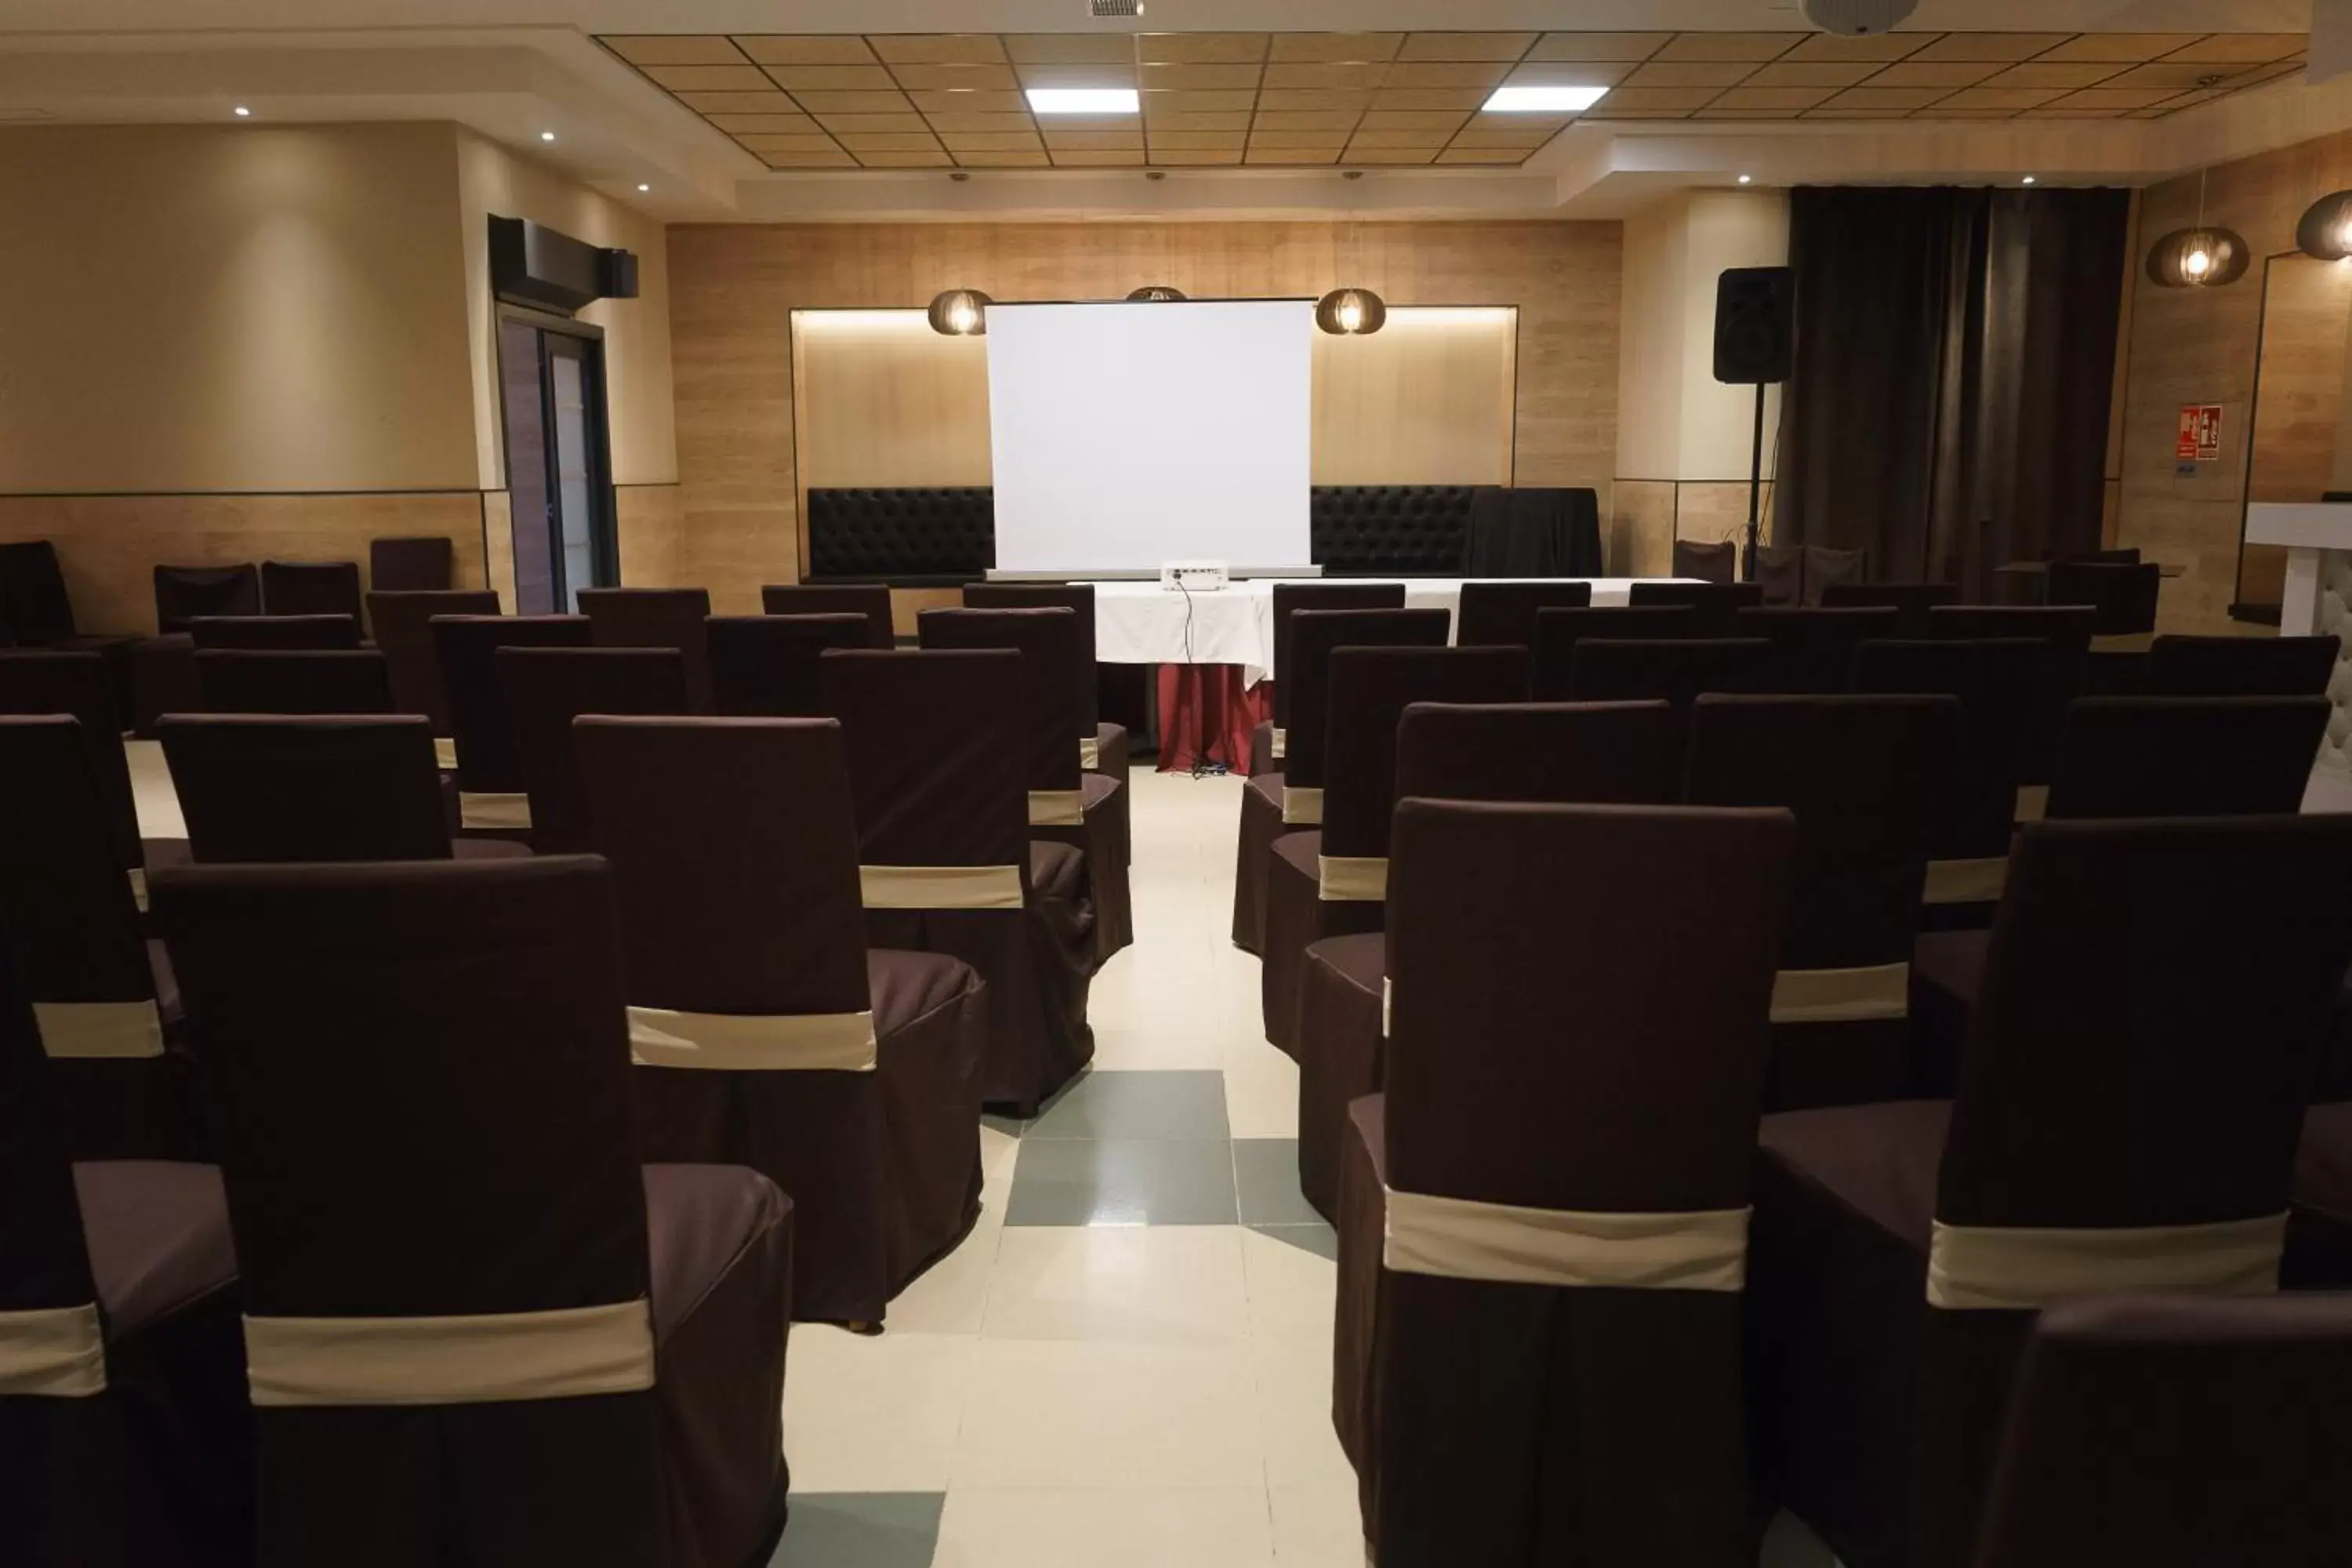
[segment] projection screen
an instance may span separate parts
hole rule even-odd
[[[987,342],[997,570],[1011,573],[1155,572],[1167,560],[1221,560],[1236,568],[1297,568],[1308,563],[1313,307],[1307,300],[1139,303],[1001,304],[989,307]]]

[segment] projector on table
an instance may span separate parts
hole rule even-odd
[[[1223,590],[1228,584],[1228,564],[1221,561],[1178,561],[1164,563],[1160,569],[1160,585],[1165,591],[1209,592]]]

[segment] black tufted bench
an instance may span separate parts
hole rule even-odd
[[[1364,487],[1317,487],[1311,491],[1310,543],[1313,561],[1329,575],[1448,575],[1461,572],[1476,486],[1368,486]]]
[[[986,489],[820,489],[808,491],[809,582],[882,582],[897,587],[951,586],[982,579],[994,563],[992,491]],[[1454,575],[1462,573],[1477,486],[1389,486],[1385,487],[1315,487],[1310,495],[1310,547],[1313,562],[1333,576]]]
[[[809,582],[881,582],[900,587],[951,586],[982,579],[994,563],[992,491],[987,489],[820,489],[808,491]]]

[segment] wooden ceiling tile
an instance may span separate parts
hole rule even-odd
[[[673,91],[694,90],[762,90],[772,85],[758,68],[748,64],[730,65],[653,66],[642,68],[643,74],[664,88]]]
[[[973,168],[1051,168],[1050,157],[1041,149],[1034,151],[1009,151],[1003,152],[976,151],[955,153],[954,157],[960,166]]]
[[[1074,34],[1011,35],[1003,39],[1008,55],[1018,64],[1133,64],[1136,58],[1133,40],[1129,35]]]
[[[1867,85],[1881,88],[1925,88],[1951,89],[1979,84],[2006,68],[1996,62],[1933,61],[1916,58],[1889,65],[1869,79]]]
[[[1890,62],[1906,58],[1942,36],[1933,32],[1897,32],[1853,37],[1824,33],[1810,36],[1779,58],[1790,62]]]
[[[1465,116],[1461,111],[1398,111],[1375,110],[1366,113],[1360,128],[1364,131],[1378,129],[1402,131],[1453,131],[1464,123]]]
[[[1728,89],[1708,106],[1712,110],[1769,110],[1791,112],[1821,105],[1839,90],[1832,87],[1759,87],[1744,85]]]
[[[1261,148],[1307,148],[1328,147],[1335,152],[1349,140],[1345,134],[1326,131],[1296,131],[1258,129],[1252,132],[1249,143],[1253,153]]]
[[[740,114],[719,113],[706,116],[714,127],[731,135],[771,133],[804,132],[815,130],[814,122],[804,114],[803,113]]]
[[[2073,90],[2092,86],[2111,77],[2124,68],[2113,63],[2063,62],[2039,58],[2012,66],[1981,79],[1981,85],[1997,88],[2045,89]]]
[[[2176,92],[2199,89],[2223,85],[2215,78],[2228,79],[2245,72],[2248,68],[2211,62],[2182,61],[2169,58],[2126,68],[2097,84],[2104,88],[2128,89],[2165,88]]]
[[[1489,95],[1485,89],[1377,89],[1372,96],[1372,110],[1418,112],[1451,111],[1468,112],[1480,107]]]
[[[1246,143],[1246,132],[1242,130],[1221,132],[1166,132],[1154,127],[1147,132],[1147,145],[1156,154],[1162,151],[1240,151]]]
[[[1400,61],[1392,67],[1383,85],[1402,89],[1423,88],[1492,88],[1511,72],[1511,63],[1488,61]]]
[[[1563,33],[1545,34],[1530,49],[1525,58],[1533,61],[1637,62],[1649,58],[1675,37],[1665,32]]]
[[[2190,59],[2218,64],[2235,63],[2260,64],[2278,60],[2301,52],[2307,43],[2306,36],[2292,34],[2218,34],[2180,48],[2165,57],[2168,60]]]
[[[1226,166],[1241,164],[1245,150],[1238,143],[1229,147],[1211,149],[1161,149],[1155,144],[1147,154],[1148,162],[1155,165],[1178,166]]]
[[[1360,113],[1371,107],[1372,94],[1370,90],[1297,89],[1265,89],[1257,94],[1255,107],[1262,110],[1350,110]]]
[[[964,35],[869,35],[866,40],[873,53],[887,64],[1004,64],[1007,58],[1002,39],[992,34],[968,34]]]
[[[814,114],[866,114],[881,113],[906,114],[913,112],[912,104],[898,91],[857,91],[839,92],[803,90],[793,95],[803,109]]]
[[[972,112],[955,111],[931,113],[926,117],[932,129],[941,133],[988,134],[1028,132],[1034,134],[1034,122],[1026,112]]]
[[[725,36],[685,35],[622,35],[602,37],[599,41],[624,59],[636,66],[741,65],[747,59]]]
[[[1948,34],[1907,58],[1912,60],[2012,62],[2031,58],[2070,40],[2075,35],[2064,33],[1958,32]]]
[[[1439,164],[1507,166],[1514,166],[1526,161],[1526,154],[1517,150],[1481,148],[1465,148],[1457,146],[1446,150],[1439,154],[1435,162]]]
[[[1670,41],[1653,58],[1659,61],[1746,62],[1760,63],[1779,58],[1809,36],[1799,32],[1684,32]]]
[[[1748,88],[1847,87],[1856,85],[1872,76],[1880,67],[1869,61],[1814,61],[1784,59],[1764,65],[1742,84]]]
[[[891,67],[891,73],[902,89],[953,91],[963,90],[1018,90],[1019,81],[1010,65],[998,64],[898,64]]]
[[[1888,87],[1867,85],[1846,90],[1829,100],[1827,106],[1845,109],[1901,111],[1924,108],[1946,96],[1947,89],[1939,87]]]
[[[1270,38],[1266,33],[1169,33],[1140,35],[1137,40],[1138,58],[1145,63],[1259,64],[1266,58]]]
[[[1521,58],[1541,36],[1532,32],[1459,32],[1415,31],[1407,36],[1397,58],[1402,61],[1510,62]]]
[[[1505,80],[1511,85],[1538,85],[1612,86],[1628,79],[1640,67],[1634,62],[1587,62],[1532,61],[1512,68]]]
[[[808,134],[747,134],[735,138],[740,144],[755,153],[789,153],[821,151],[836,145],[833,138],[814,130],[813,125]]]
[[[1044,127],[1044,142],[1054,153],[1140,150],[1144,143],[1143,132],[1139,129],[1129,131],[1058,131],[1049,126]]]
[[[884,151],[862,152],[855,154],[863,165],[869,168],[925,168],[954,166],[955,161],[945,150],[935,146],[928,151]]]
[[[790,113],[797,111],[797,107],[782,90],[772,89],[763,92],[743,91],[688,91],[677,94],[678,100],[699,112]]]
[[[1349,145],[1342,153],[1340,162],[1351,164],[1391,165],[1425,165],[1433,162],[1441,149],[1435,146],[1415,148],[1369,144],[1359,139]]]
[[[1712,100],[1721,89],[1715,87],[1650,87],[1631,86],[1616,89],[1597,105],[1593,114],[1600,117],[1652,112],[1687,112]]]
[[[1366,89],[1379,87],[1393,68],[1386,62],[1360,63],[1274,63],[1265,68],[1263,84],[1267,89]]]
[[[1381,147],[1418,148],[1435,151],[1448,144],[1453,139],[1452,129],[1417,130],[1395,130],[1368,127],[1357,129],[1350,143],[1351,148]]]
[[[928,132],[931,128],[922,116],[909,112],[901,114],[818,114],[817,121],[827,131],[840,134],[865,132]]]
[[[1361,118],[1360,114],[1353,111],[1306,110],[1261,110],[1256,113],[1255,123],[1258,130],[1323,131],[1347,132],[1355,129]]]
[[[1261,68],[1256,64],[1183,64],[1147,63],[1140,68],[1140,83],[1145,89],[1173,90],[1255,90],[1259,84]]]
[[[761,65],[823,66],[872,65],[876,58],[864,38],[856,36],[798,36],[736,35],[733,41],[750,58]]]
[[[1722,88],[1738,84],[1755,72],[1756,65],[1738,62],[1687,62],[1654,60],[1639,68],[1625,82],[1628,87],[1701,87]]]
[[[2012,112],[2040,107],[2063,95],[2061,89],[1987,85],[1961,89],[1938,101],[1936,108],[1939,113],[1975,110],[2001,110]]]
[[[927,114],[1008,112],[1027,115],[1027,99],[1020,90],[908,90],[905,95],[917,110]]]
[[[1193,112],[1172,112],[1151,115],[1148,121],[1149,129],[1154,135],[1165,132],[1246,132],[1253,117],[1246,111]]]
[[[1405,37],[1402,32],[1381,33],[1287,33],[1273,35],[1268,59],[1282,63],[1342,63],[1385,62],[1396,57]]]
[[[942,145],[937,138],[929,132],[847,132],[835,137],[841,144],[863,157],[869,153],[937,151]]]
[[[1082,88],[1138,87],[1139,71],[1134,62],[1018,62],[1015,70],[1024,87]]]
[[[940,143],[956,153],[1007,152],[1043,152],[1043,143],[1037,132],[956,132],[942,131],[940,135]]]
[[[2116,112],[2152,106],[2172,96],[2175,89],[2121,89],[2095,88],[2068,94],[2053,101],[2049,109],[2061,113],[2071,110]]]
[[[2200,41],[2201,34],[2112,33],[2084,33],[2045,51],[2039,58],[2055,62],[2135,63],[2152,59]]]
[[[1139,147],[1130,150],[1055,150],[1049,153],[1054,165],[1062,167],[1141,166],[1145,161],[1144,152]]]
[[[1143,111],[1147,120],[1170,113],[1247,112],[1265,106],[1259,94],[1241,90],[1203,90],[1200,91],[1145,91],[1142,96]]]
[[[1343,148],[1338,145],[1320,148],[1298,148],[1259,145],[1254,142],[1245,156],[1245,163],[1253,164],[1328,165],[1337,163]]]
[[[857,166],[853,156],[837,146],[820,151],[762,153],[761,157],[769,167],[775,169],[853,168]]]

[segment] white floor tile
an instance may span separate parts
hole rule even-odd
[[[1103,1341],[1133,1343],[1222,1343],[1247,1334],[1251,1319],[1242,1250],[1250,1237],[1237,1226],[1166,1226],[1119,1227],[1012,1226],[1003,1233],[982,1331],[987,1339]]]
[[[1301,1487],[1276,1486],[1269,1490],[1278,1568],[1367,1568],[1368,1560],[1357,1489],[1351,1479],[1349,1483]]]
[[[978,1341],[971,1336],[929,1334],[895,1328],[877,1338],[861,1338],[828,1326],[796,1325],[789,1342],[784,1410],[785,1447],[796,1492],[940,1491],[947,1489],[973,1374]]]
[[[1265,1447],[1268,1482],[1275,1486],[1335,1485],[1353,1482],[1354,1471],[1339,1445],[1331,1421],[1332,1341],[1328,1324],[1319,1331],[1259,1334],[1249,1342],[1261,1438]]]
[[[1245,1230],[1241,1240],[1252,1332],[1258,1335],[1328,1334],[1333,1325],[1336,1297],[1336,1263],[1285,1241]]]
[[[1223,1066],[1229,1124],[1235,1138],[1297,1138],[1298,1134],[1298,1068],[1295,1062],[1262,1038],[1236,1043],[1229,1048]]]
[[[1263,1568],[1276,1562],[1267,1496],[1261,1487],[1208,1489],[1018,1489],[960,1488],[950,1493],[943,1515],[934,1568]]]
[[[1217,1345],[1146,1345],[1100,1342],[982,1340],[954,1463],[950,1493],[966,1487],[1117,1488],[1146,1478],[1168,1487],[1263,1487],[1265,1470],[1263,1441],[1254,1414],[1255,1383],[1244,1341]]]

